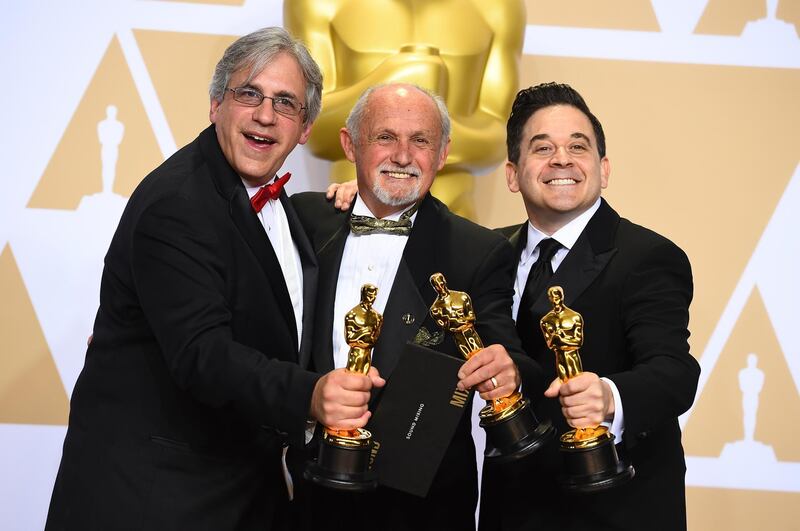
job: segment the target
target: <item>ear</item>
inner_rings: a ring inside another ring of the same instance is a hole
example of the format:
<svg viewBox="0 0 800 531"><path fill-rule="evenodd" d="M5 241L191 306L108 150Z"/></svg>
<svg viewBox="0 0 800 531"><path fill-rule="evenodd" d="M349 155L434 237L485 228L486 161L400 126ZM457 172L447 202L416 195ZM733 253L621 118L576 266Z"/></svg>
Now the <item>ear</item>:
<svg viewBox="0 0 800 531"><path fill-rule="evenodd" d="M507 184L508 188L511 192L516 193L520 191L518 177L518 172L515 164L509 161L507 161L505 165L505 171Z"/></svg>
<svg viewBox="0 0 800 531"><path fill-rule="evenodd" d="M221 102L212 97L210 100L210 107L209 116L210 122L216 124L218 114L218 110L221 104Z"/></svg>
<svg viewBox="0 0 800 531"><path fill-rule="evenodd" d="M355 148L353 140L347 128L341 128L340 131L340 142L347 159L348 160L353 163L355 163Z"/></svg>
<svg viewBox="0 0 800 531"><path fill-rule="evenodd" d="M303 125L303 129L299 138L298 144L305 144L308 140L310 136L312 130L313 122Z"/></svg>
<svg viewBox="0 0 800 531"><path fill-rule="evenodd" d="M600 178L601 188L603 189L607 188L608 184L608 180L610 173L610 163L608 157L603 157L600 162L601 166L601 173Z"/></svg>
<svg viewBox="0 0 800 531"><path fill-rule="evenodd" d="M451 142L450 138L448 138L447 142L442 150L439 156L439 160L437 166L437 172L441 170L444 166L446 162L449 153Z"/></svg>

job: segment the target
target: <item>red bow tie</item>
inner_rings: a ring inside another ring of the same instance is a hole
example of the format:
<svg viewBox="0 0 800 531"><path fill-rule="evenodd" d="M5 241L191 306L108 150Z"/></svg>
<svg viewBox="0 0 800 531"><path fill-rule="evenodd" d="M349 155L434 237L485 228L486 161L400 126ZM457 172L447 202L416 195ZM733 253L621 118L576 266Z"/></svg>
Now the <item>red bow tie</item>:
<svg viewBox="0 0 800 531"><path fill-rule="evenodd" d="M278 199L285 184L290 179L291 175L288 172L272 183L261 187L258 191L251 199L251 204L256 213L260 212L268 200Z"/></svg>

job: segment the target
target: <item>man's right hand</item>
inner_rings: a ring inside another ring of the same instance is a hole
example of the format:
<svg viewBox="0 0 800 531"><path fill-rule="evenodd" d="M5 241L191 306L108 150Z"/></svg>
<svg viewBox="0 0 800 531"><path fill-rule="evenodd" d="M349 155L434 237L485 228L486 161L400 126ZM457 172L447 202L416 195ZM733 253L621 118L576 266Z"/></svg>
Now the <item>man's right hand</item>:
<svg viewBox="0 0 800 531"><path fill-rule="evenodd" d="M343 183L331 183L326 190L326 198L329 200L334 200L334 206L339 210L344 211L348 211L351 205L354 200L358 190L357 185L357 181L354 179Z"/></svg>
<svg viewBox="0 0 800 531"><path fill-rule="evenodd" d="M371 367L368 375L350 372L343 369L337 369L326 374L317 381L311 398L310 416L326 426L341 429L350 429L363 427L367 422L370 416L367 406L370 398L370 392L373 387L381 388L385 384L385 380L381 378L376 367Z"/></svg>

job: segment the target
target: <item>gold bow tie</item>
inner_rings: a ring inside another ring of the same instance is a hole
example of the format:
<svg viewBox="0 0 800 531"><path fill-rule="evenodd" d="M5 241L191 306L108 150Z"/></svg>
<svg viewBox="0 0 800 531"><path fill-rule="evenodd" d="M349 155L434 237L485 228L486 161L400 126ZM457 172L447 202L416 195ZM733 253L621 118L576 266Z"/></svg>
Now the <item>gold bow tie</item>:
<svg viewBox="0 0 800 531"><path fill-rule="evenodd" d="M401 214L399 220L378 219L373 217L350 214L350 228L352 233L358 235L381 233L408 236L412 228L412 222L411 217L417 210L419 204L414 204L411 208Z"/></svg>

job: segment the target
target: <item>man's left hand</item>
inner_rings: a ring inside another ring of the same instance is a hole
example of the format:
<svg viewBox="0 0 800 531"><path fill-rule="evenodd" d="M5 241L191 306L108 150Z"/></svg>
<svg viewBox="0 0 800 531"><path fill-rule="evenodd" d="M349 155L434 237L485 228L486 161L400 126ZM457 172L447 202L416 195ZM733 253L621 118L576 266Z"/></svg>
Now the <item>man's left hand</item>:
<svg viewBox="0 0 800 531"><path fill-rule="evenodd" d="M458 373L459 380L458 388L463 390L475 387L479 392L482 399L489 400L509 396L520 387L520 377L518 368L502 345L494 344L479 351L467 360Z"/></svg>
<svg viewBox="0 0 800 531"><path fill-rule="evenodd" d="M613 394L609 385L596 374L591 372L583 372L563 384L557 377L545 392L545 396L552 398L558 397L562 407L562 412L569 425L576 428L581 428L598 425L603 422L612 419L615 409Z"/></svg>

